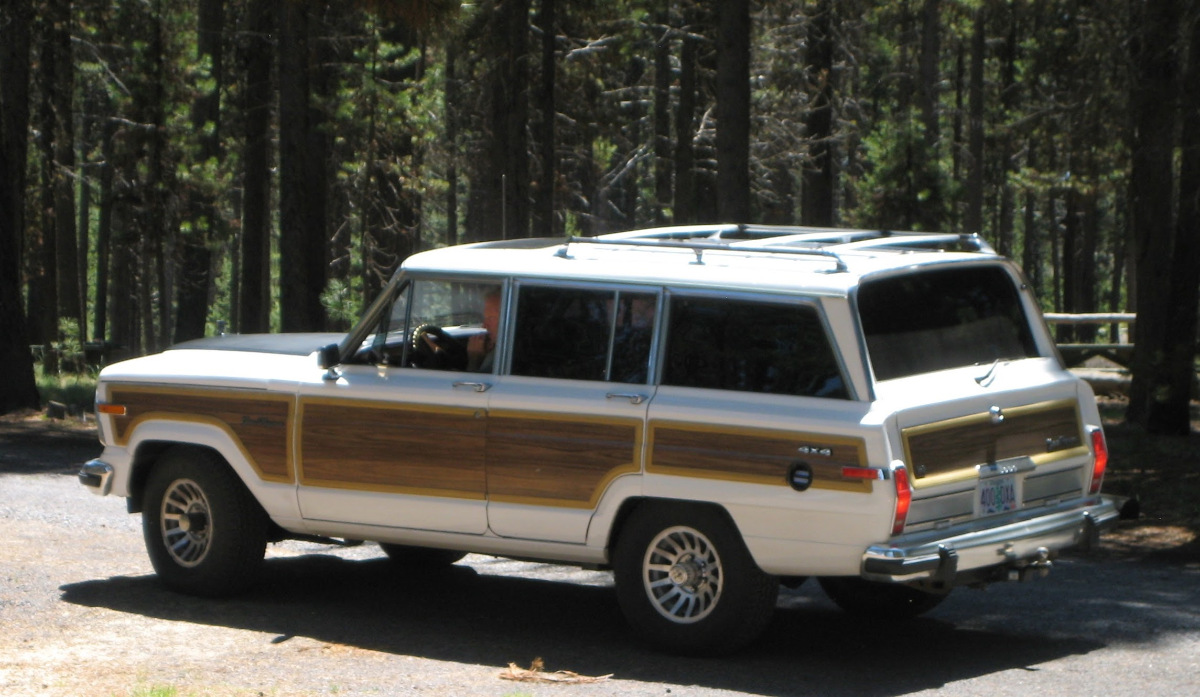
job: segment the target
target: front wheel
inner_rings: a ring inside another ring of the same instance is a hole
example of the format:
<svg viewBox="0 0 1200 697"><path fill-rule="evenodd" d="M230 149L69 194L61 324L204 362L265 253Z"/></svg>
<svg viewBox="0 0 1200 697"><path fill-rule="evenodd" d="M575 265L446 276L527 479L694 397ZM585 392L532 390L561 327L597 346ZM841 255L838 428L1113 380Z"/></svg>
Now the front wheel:
<svg viewBox="0 0 1200 697"><path fill-rule="evenodd" d="M769 622L778 594L778 580L758 569L733 525L716 509L682 504L650 504L635 510L624 526L617 541L613 559L618 601L627 620L644 641L666 652L693 655L712 655L733 652L756 638Z"/></svg>
<svg viewBox="0 0 1200 697"><path fill-rule="evenodd" d="M268 520L266 514L222 458L210 451L179 448L167 452L155 466L147 482L143 510L143 534L152 565L164 585L173 590L194 595L213 597L233 595L249 588L255 581L265 553Z"/></svg>

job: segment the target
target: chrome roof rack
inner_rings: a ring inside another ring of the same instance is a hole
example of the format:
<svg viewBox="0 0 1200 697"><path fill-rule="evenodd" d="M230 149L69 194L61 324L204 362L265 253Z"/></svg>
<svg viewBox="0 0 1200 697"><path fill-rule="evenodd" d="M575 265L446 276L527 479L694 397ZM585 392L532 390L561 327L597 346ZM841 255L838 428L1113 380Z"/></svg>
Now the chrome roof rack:
<svg viewBox="0 0 1200 697"><path fill-rule="evenodd" d="M704 264L703 255L705 251L718 252L778 254L814 256L832 260L835 264L835 272L845 272L848 268L843 260L834 252L822 249L813 248L765 245L761 246L751 246L724 244L717 242L704 242L674 241L670 238L647 238L631 237L615 239L569 236L563 248L558 252L558 256L569 257L568 247L572 244L585 244L611 246L629 246L656 249L687 249L695 254L695 264Z"/></svg>
<svg viewBox="0 0 1200 697"><path fill-rule="evenodd" d="M722 252L801 255L829 259L835 262L834 273L847 271L847 266L840 254L884 249L899 252L930 251L955 251L994 254L994 250L978 234L956 234L765 225L728 225L666 227L638 230L595 237L568 236L558 256L569 257L568 246L574 244L612 245L667 249L687 249L695 254L695 264L703 264L703 252Z"/></svg>

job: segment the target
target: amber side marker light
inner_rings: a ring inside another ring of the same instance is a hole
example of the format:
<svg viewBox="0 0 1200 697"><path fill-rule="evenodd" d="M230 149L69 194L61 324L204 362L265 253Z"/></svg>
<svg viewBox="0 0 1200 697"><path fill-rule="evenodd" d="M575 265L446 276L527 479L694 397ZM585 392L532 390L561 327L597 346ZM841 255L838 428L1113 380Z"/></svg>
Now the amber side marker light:
<svg viewBox="0 0 1200 697"><path fill-rule="evenodd" d="M98 413L114 416L125 416L127 413L126 405L101 403L97 405L96 409Z"/></svg>

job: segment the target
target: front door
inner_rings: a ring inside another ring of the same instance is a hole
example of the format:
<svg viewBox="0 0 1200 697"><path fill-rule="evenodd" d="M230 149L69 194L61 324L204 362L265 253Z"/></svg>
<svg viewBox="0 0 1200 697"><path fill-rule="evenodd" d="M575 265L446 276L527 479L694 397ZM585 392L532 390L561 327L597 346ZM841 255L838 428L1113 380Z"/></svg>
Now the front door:
<svg viewBox="0 0 1200 697"><path fill-rule="evenodd" d="M495 321L486 312L499 305L499 284L419 278L402 289L393 308L377 331L341 369L337 380L315 380L300 387L296 454L301 512L305 519L482 535L487 530L485 465L488 391L494 381L488 369Z"/></svg>

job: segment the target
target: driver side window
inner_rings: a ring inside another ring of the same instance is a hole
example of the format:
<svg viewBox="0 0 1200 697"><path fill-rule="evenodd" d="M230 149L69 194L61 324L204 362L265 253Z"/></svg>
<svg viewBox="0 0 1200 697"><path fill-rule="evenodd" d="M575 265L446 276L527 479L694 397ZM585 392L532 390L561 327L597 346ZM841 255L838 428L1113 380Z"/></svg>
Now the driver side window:
<svg viewBox="0 0 1200 697"><path fill-rule="evenodd" d="M372 353L388 365L438 370L491 372L498 329L501 285L497 283L484 283L437 279L416 279L400 292L372 341Z"/></svg>

